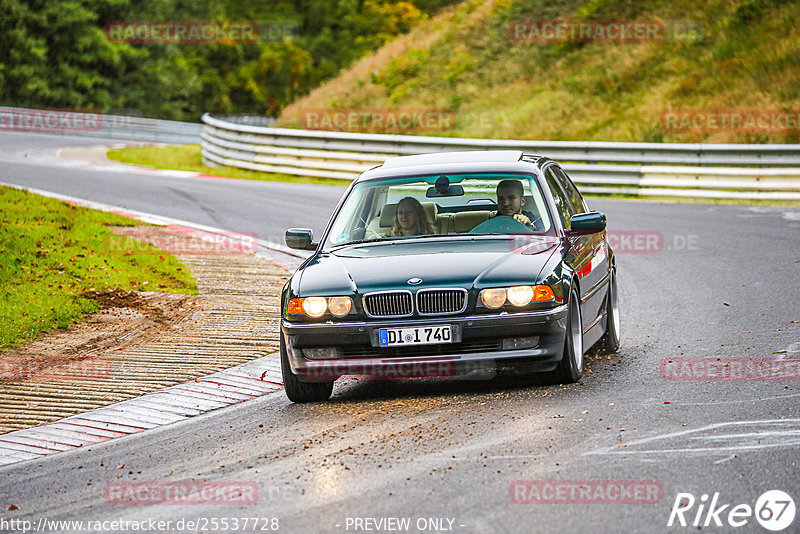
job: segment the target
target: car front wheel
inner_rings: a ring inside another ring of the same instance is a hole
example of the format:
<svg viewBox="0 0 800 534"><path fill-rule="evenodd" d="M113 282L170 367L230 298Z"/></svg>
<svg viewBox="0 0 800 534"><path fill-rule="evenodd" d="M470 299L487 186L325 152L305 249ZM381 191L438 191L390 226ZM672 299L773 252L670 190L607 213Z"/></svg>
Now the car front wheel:
<svg viewBox="0 0 800 534"><path fill-rule="evenodd" d="M607 353L614 353L618 351L620 346L620 330L619 326L620 322L618 294L615 268L611 273L606 308L607 319L606 321L607 325L606 332L601 340L603 350Z"/></svg>
<svg viewBox="0 0 800 534"><path fill-rule="evenodd" d="M551 382L560 384L577 382L581 378L583 371L583 340L580 301L577 292L573 287L570 292L567 317L566 336L562 358L557 367L548 374Z"/></svg>
<svg viewBox="0 0 800 534"><path fill-rule="evenodd" d="M333 387L333 381L317 382L310 382L302 381L297 375L292 372L289 364L287 350L283 334L281 331L280 338L280 350L281 366L284 385L287 396L291 401L296 403L319 402L327 400L331 395Z"/></svg>

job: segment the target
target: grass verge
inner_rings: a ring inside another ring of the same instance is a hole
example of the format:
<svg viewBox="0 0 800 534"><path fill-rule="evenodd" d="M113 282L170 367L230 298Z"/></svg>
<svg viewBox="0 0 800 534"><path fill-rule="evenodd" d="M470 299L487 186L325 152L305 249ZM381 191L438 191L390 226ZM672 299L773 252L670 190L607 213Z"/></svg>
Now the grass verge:
<svg viewBox="0 0 800 534"><path fill-rule="evenodd" d="M106 153L109 159L129 164L145 166L158 169L181 170L242 179L345 186L349 185L350 180L327 178L304 177L275 173L270 173L246 170L233 167L209 167L203 163L199 145L195 144L177 146L155 147L134 147L110 150Z"/></svg>
<svg viewBox="0 0 800 534"><path fill-rule="evenodd" d="M114 289L157 291L191 294L197 294L196 282L186 267L174 256L130 238L115 235L106 226L130 226L144 224L121 216L80 207L13 188L0 187L0 353L47 330L66 327L82 319L83 315L99 310L98 304L86 297L86 293Z"/></svg>

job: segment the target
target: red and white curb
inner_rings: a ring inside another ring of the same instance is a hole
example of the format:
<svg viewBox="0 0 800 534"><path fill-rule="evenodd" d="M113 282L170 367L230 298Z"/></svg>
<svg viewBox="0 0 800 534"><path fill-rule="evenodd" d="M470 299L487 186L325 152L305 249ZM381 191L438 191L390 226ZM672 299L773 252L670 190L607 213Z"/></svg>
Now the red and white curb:
<svg viewBox="0 0 800 534"><path fill-rule="evenodd" d="M279 360L276 356L268 356L194 380L146 394L140 397L124 401L50 423L0 435L0 465L7 465L94 444L180 421L214 410L235 404L280 390L283 386Z"/></svg>
<svg viewBox="0 0 800 534"><path fill-rule="evenodd" d="M279 360L276 356L267 356L211 375L88 412L36 427L0 434L0 465L12 464L97 443L175 422L280 390L283 386ZM228 238L233 232L198 224L36 189L0 182L0 185L28 191L35 194L68 202L76 205L118 214L152 224L182 227ZM296 252L281 245L258 239L259 249L257 255L287 270L293 270L305 259Z"/></svg>

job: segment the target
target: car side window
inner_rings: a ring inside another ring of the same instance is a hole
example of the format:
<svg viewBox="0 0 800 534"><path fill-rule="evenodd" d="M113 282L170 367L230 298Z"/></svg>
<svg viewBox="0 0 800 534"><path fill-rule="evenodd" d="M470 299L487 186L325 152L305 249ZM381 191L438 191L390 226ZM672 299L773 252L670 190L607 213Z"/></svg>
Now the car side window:
<svg viewBox="0 0 800 534"><path fill-rule="evenodd" d="M575 186L566 174L561 168L554 166L549 168L552 169L556 178L571 201L571 203L576 213L584 213L587 211L582 197Z"/></svg>
<svg viewBox="0 0 800 534"><path fill-rule="evenodd" d="M545 172L545 176L547 184L557 208L558 214L562 222L563 227L566 229L571 229L570 220L571 216L575 213L574 209L566 195L559 185L552 171L553 167L549 167Z"/></svg>

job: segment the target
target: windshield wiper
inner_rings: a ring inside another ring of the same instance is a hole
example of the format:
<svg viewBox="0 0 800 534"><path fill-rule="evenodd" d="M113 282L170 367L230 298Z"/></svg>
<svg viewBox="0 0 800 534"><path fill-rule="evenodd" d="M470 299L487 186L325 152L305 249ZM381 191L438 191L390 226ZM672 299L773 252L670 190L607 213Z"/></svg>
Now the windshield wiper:
<svg viewBox="0 0 800 534"><path fill-rule="evenodd" d="M426 234L414 236L407 236L406 239L422 239L439 238L462 237L469 234L457 233L451 234Z"/></svg>
<svg viewBox="0 0 800 534"><path fill-rule="evenodd" d="M370 239L351 241L344 243L336 244L332 245L331 250L353 245L368 243L383 241L387 241L392 238L374 238Z"/></svg>
<svg viewBox="0 0 800 534"><path fill-rule="evenodd" d="M330 250L334 250L343 247L368 243L379 242L390 244L395 244L399 242L410 241L426 238L436 238L461 236L465 234L422 234L424 235L406 236L399 236L376 238L352 241L346 243L336 244L332 246Z"/></svg>

